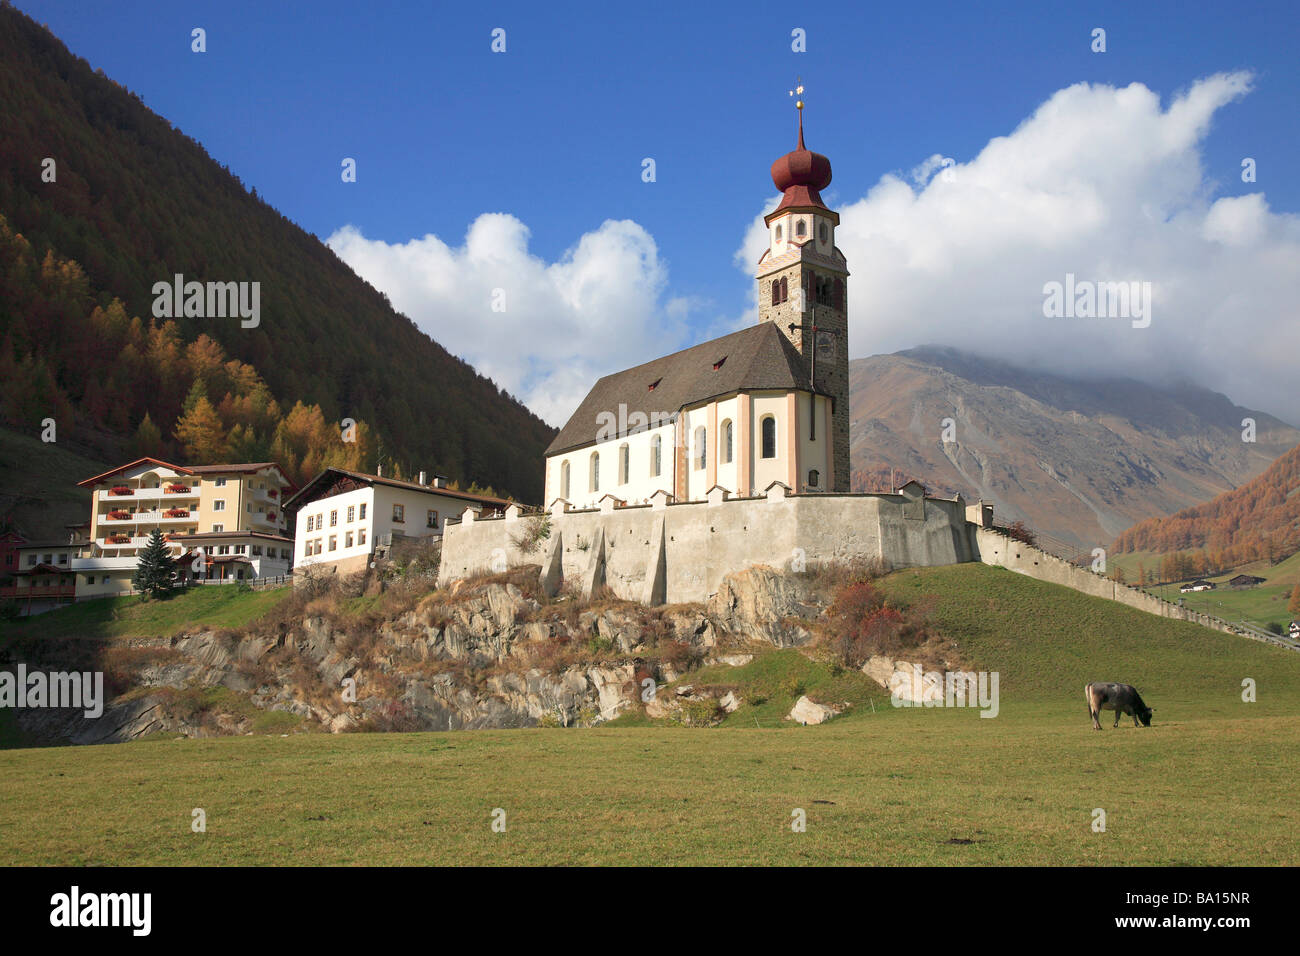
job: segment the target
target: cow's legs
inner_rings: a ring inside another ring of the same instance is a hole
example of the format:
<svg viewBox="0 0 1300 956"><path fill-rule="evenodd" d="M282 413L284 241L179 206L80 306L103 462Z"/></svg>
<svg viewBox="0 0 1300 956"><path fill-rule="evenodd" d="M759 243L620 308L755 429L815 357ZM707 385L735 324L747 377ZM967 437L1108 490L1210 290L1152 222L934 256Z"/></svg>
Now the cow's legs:
<svg viewBox="0 0 1300 956"><path fill-rule="evenodd" d="M1115 719L1113 725L1113 729L1117 728L1120 720L1123 715L1123 711L1118 708L1117 707Z"/></svg>

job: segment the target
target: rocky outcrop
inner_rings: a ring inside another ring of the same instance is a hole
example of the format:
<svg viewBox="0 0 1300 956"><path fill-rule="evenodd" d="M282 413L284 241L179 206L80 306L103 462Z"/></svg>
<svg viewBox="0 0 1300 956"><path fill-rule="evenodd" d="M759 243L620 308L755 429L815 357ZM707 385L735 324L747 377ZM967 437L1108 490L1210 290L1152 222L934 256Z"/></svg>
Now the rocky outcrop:
<svg viewBox="0 0 1300 956"><path fill-rule="evenodd" d="M814 635L807 624L821 614L823 606L817 599L812 587L798 576L784 574L764 565L757 565L727 577L707 605L708 612L724 630L746 639L783 647L799 646L808 643Z"/></svg>
<svg viewBox="0 0 1300 956"><path fill-rule="evenodd" d="M669 701L641 698L648 679L659 686L676 681L702 662L743 665L754 658L742 646L753 641L784 648L809 642L811 621L821 612L803 581L757 566L728 579L711 604L647 607L633 602L550 600L505 579L463 583L454 589L433 592L389 619L368 626L309 602L302 617L260 631L256 624L243 632L199 630L171 638L131 639L130 691L109 703L100 719L88 720L78 712L26 712L20 716L24 732L37 743L129 741L155 732L191 736L282 731L293 727L339 733L361 729L448 730L538 725L587 726L610 720L633 708L695 724L714 722L740 705L735 691L725 687L675 694Z"/></svg>
<svg viewBox="0 0 1300 956"><path fill-rule="evenodd" d="M840 714L843 709L815 702L805 695L798 699L788 715L788 719L804 725L814 725L822 723Z"/></svg>

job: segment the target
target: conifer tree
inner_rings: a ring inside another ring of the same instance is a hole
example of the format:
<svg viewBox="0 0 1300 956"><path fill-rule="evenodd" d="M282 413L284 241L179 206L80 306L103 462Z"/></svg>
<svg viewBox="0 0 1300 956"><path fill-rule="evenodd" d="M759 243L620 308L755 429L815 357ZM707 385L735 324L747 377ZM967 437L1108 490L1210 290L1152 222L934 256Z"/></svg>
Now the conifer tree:
<svg viewBox="0 0 1300 956"><path fill-rule="evenodd" d="M149 541L139 556L137 566L132 578L132 585L138 591L153 597L170 592L175 583L176 563L163 538L161 531L155 528L151 533Z"/></svg>

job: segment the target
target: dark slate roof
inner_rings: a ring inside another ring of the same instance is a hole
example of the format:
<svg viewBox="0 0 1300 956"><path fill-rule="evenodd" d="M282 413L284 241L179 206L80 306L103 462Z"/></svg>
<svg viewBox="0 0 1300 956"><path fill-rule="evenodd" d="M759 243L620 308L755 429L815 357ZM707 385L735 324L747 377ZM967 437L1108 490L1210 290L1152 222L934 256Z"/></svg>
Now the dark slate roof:
<svg viewBox="0 0 1300 956"><path fill-rule="evenodd" d="M765 322L599 379L545 452L548 456L595 443L597 433L608 418L598 418L603 411L617 416L621 405L626 405L628 417L639 411L652 421L655 413L673 416L686 406L744 390L771 389L812 391L808 376L802 367L802 356L772 322ZM715 371L714 364L726 359ZM649 386L657 381L658 385L652 391Z"/></svg>

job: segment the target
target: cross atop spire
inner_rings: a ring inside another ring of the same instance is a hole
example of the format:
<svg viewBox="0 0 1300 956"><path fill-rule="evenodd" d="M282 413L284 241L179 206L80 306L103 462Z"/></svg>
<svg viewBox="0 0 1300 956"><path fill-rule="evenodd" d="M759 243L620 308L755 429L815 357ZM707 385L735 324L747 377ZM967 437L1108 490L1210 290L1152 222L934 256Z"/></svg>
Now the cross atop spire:
<svg viewBox="0 0 1300 956"><path fill-rule="evenodd" d="M798 149L805 149L804 143L802 113L804 107L804 103L802 97L805 89L801 82L801 77L797 76L796 81L796 87L788 92L791 97L798 96L795 103L799 117L799 132Z"/></svg>

